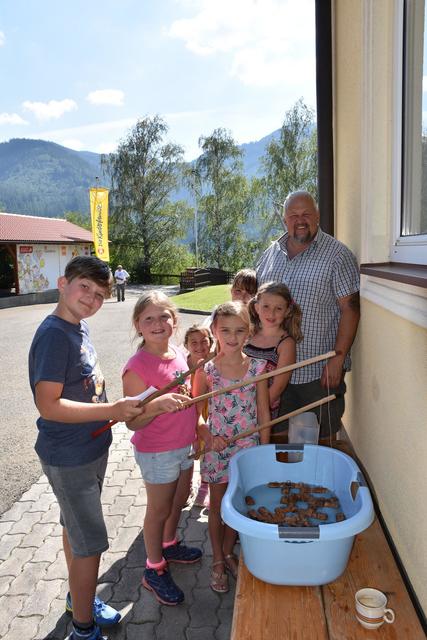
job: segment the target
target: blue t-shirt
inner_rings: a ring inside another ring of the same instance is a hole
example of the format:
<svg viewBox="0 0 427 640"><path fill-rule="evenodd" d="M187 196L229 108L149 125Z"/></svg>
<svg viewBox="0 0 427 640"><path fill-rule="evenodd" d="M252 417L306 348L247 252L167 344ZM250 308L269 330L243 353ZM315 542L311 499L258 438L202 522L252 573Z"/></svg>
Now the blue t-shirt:
<svg viewBox="0 0 427 640"><path fill-rule="evenodd" d="M107 402L104 379L100 370L95 350L89 339L88 324L83 320L77 325L50 314L41 324L34 335L29 354L29 375L31 388L34 396L36 384L42 381L61 383L63 387L61 397L67 399L80 402ZM39 417L37 421L38 433L35 449L42 461L46 464L57 466L75 466L89 463L101 457L108 449L112 440L111 429L96 438L91 438L91 433L105 423L102 421L83 423L67 423L52 421Z"/></svg>

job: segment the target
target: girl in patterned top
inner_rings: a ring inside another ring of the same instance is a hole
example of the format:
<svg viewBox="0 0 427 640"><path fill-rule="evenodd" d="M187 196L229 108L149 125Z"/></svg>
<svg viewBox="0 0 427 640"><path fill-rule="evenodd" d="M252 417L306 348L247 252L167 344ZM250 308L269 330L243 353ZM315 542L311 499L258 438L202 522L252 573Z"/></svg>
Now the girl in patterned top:
<svg viewBox="0 0 427 640"><path fill-rule="evenodd" d="M237 570L237 560L233 553L237 533L222 522L220 511L221 501L227 488L229 459L242 448L269 442L269 431L265 430L241 439L230 445L226 439L268 421L270 417L267 381L255 383L209 399L207 423L202 417L202 406L198 407L199 412L198 435L206 444L206 450L201 466L202 481L209 482L210 502L208 525L213 554L213 560L210 586L216 592L223 593L229 590L226 568L236 577ZM212 324L212 332L217 341L218 355L201 369L196 372L193 394L197 396L209 391L226 386L262 373L265 368L266 361L249 357L243 353L242 349L249 335L250 320L248 310L241 302L229 302L216 307Z"/></svg>
<svg viewBox="0 0 427 640"><path fill-rule="evenodd" d="M253 326L253 333L248 343L244 346L243 351L249 356L266 360L268 371L295 363L296 359L296 344L302 340L301 325L302 314L299 305L295 303L288 288L283 283L265 283L258 290L257 294L249 303L248 308ZM284 391L291 377L291 372L275 376L269 379L269 397L271 413L274 419L278 414L280 396ZM282 428L279 424L278 429Z"/></svg>

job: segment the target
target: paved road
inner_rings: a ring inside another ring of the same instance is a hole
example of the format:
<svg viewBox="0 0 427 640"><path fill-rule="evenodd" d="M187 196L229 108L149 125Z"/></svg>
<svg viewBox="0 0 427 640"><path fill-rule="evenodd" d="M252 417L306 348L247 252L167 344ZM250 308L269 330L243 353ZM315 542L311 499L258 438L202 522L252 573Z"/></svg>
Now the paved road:
<svg viewBox="0 0 427 640"><path fill-rule="evenodd" d="M33 448L36 436L36 424L37 415L28 381L27 364L28 352L34 332L39 324L54 308L55 304L44 304L0 310L0 348L1 356L0 379L0 416L1 436L0 459L0 514L6 511L41 475L39 462ZM131 323L132 310L140 291L136 289L128 289L126 301L119 303L112 299L105 302L102 308L89 322L92 340L98 353L103 373L106 381L109 400L115 400L122 396L120 371L124 363L136 348ZM182 314L177 337L178 342L182 341L183 333L188 326L200 318L189 314Z"/></svg>

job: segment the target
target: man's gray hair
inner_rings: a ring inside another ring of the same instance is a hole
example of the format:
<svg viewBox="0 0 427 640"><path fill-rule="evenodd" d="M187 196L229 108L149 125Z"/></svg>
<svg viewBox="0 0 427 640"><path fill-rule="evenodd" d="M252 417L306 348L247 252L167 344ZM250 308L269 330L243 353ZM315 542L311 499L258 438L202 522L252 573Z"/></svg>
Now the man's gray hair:
<svg viewBox="0 0 427 640"><path fill-rule="evenodd" d="M309 199L312 203L315 209L318 210L318 206L316 201L310 192L303 190L297 190L288 194L283 204L285 214L289 206L290 202L296 198L303 197Z"/></svg>

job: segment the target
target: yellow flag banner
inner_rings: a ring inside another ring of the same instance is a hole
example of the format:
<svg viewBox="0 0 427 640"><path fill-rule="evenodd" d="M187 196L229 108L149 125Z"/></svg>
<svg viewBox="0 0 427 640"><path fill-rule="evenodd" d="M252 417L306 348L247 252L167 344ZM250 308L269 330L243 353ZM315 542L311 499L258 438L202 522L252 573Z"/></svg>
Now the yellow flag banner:
<svg viewBox="0 0 427 640"><path fill-rule="evenodd" d="M90 204L92 231L96 256L100 259L107 262L109 261L108 232L108 189L102 188L90 188Z"/></svg>

